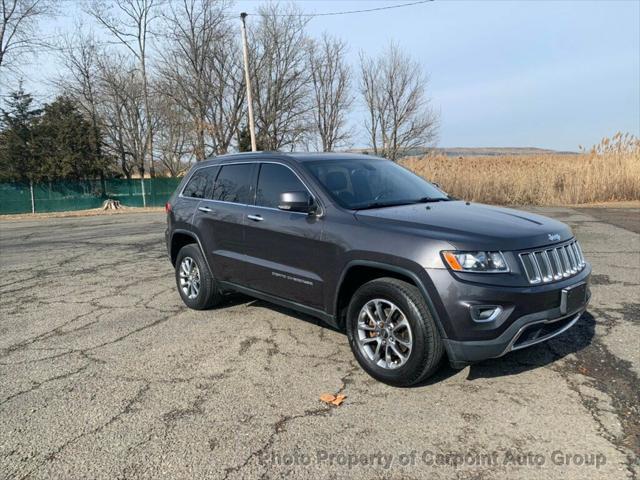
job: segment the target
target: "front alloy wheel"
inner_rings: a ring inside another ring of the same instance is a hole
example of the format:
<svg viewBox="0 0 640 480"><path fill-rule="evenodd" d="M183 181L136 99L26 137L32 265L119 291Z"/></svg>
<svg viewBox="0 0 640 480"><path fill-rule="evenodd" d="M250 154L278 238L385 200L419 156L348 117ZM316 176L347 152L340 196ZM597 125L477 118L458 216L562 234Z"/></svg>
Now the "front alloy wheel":
<svg viewBox="0 0 640 480"><path fill-rule="evenodd" d="M385 369L393 369L403 366L409 358L413 345L413 336L411 327L404 313L392 301L376 298L369 301L362 307L358 316L357 330L358 328L357 343L361 351L372 364Z"/></svg>
<svg viewBox="0 0 640 480"><path fill-rule="evenodd" d="M444 352L444 346L434 319L420 290L414 285L396 278L383 277L368 282L358 288L351 299L346 314L346 329L351 348L360 366L374 378L391 385L404 387L417 384L429 376L438 368Z"/></svg>

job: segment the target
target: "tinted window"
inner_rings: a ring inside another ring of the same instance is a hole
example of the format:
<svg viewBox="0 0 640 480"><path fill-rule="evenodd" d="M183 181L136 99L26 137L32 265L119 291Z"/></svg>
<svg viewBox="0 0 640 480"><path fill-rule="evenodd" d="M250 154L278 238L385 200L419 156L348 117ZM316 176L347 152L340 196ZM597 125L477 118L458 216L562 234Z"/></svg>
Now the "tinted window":
<svg viewBox="0 0 640 480"><path fill-rule="evenodd" d="M203 168L194 173L193 177L189 181L183 192L183 196L197 198L210 198L213 187L213 183L219 167L211 167Z"/></svg>
<svg viewBox="0 0 640 480"><path fill-rule="evenodd" d="M256 204L260 206L276 208L279 204L280 194L284 192L306 191L306 188L290 169L282 165L265 163L261 165L259 176L256 200Z"/></svg>
<svg viewBox="0 0 640 480"><path fill-rule="evenodd" d="M233 165L223 165L218 176L213 193L213 199L218 200L237 203L249 203L251 190L250 186L253 164L235 164Z"/></svg>
<svg viewBox="0 0 640 480"><path fill-rule="evenodd" d="M213 199L213 192L215 183L220 167L215 165L214 167L210 167L203 169L207 177L207 185L205 191L205 198L209 199Z"/></svg>
<svg viewBox="0 0 640 480"><path fill-rule="evenodd" d="M428 199L445 200L449 197L443 192L428 182L404 168L391 161L371 158L373 159L358 159L328 160L309 162L303 164L341 206L351 209L370 208L380 206L414 203Z"/></svg>

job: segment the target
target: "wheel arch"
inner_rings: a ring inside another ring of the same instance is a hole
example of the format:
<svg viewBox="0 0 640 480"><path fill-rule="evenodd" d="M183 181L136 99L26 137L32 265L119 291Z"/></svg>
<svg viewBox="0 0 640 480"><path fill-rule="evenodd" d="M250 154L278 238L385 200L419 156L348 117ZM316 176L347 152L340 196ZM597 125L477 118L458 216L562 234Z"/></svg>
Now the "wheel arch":
<svg viewBox="0 0 640 480"><path fill-rule="evenodd" d="M170 256L172 265L174 266L179 252L185 245L192 244L197 244L201 252L208 269L213 277L213 272L210 265L201 243L196 234L187 230L177 229L172 232L170 243Z"/></svg>
<svg viewBox="0 0 640 480"><path fill-rule="evenodd" d="M442 339L446 338L446 334L434 304L423 282L416 273L406 268L399 266L375 261L363 260L353 260L345 266L339 280L334 301L334 316L337 324L340 328L344 328L346 308L353 294L362 284L377 278L390 277L405 281L417 287L425 300L428 308L434 320Z"/></svg>

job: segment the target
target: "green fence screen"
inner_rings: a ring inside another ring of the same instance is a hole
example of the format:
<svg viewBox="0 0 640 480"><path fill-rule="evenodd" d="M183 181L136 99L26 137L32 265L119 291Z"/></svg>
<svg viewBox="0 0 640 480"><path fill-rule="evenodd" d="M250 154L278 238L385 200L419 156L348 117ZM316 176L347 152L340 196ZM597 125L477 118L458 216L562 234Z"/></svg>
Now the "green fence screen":
<svg viewBox="0 0 640 480"><path fill-rule="evenodd" d="M8 214L31 213L32 209L37 213L79 210L97 208L107 199L119 200L123 206L140 207L145 205L149 207L163 206L177 187L182 178L155 178L151 179L118 179L74 181L61 181L42 183L0 183L0 214Z"/></svg>

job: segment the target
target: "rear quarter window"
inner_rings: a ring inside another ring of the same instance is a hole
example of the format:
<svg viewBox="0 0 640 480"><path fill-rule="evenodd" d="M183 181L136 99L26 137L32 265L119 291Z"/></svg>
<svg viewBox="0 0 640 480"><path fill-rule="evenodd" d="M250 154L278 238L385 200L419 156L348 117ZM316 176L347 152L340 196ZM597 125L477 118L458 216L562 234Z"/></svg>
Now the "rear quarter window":
<svg viewBox="0 0 640 480"><path fill-rule="evenodd" d="M199 198L210 198L212 193L215 180L219 167L217 166L202 168L195 172L184 189L182 194L184 197Z"/></svg>

